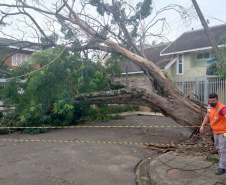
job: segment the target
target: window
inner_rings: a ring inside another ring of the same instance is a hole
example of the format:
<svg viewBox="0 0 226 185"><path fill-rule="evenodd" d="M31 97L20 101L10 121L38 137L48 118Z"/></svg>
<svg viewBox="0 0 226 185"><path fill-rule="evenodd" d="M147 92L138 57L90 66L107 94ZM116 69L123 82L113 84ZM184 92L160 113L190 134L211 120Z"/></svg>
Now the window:
<svg viewBox="0 0 226 185"><path fill-rule="evenodd" d="M208 52L204 52L206 53L198 53L196 56L196 58L197 60L208 59L210 58L210 53Z"/></svg>
<svg viewBox="0 0 226 185"><path fill-rule="evenodd" d="M18 66L22 65L22 63L26 61L32 57L30 55L22 54L14 54L12 57L12 66Z"/></svg>
<svg viewBox="0 0 226 185"><path fill-rule="evenodd" d="M177 74L180 75L178 74L183 74L183 55L181 54L182 55L178 55L177 66Z"/></svg>

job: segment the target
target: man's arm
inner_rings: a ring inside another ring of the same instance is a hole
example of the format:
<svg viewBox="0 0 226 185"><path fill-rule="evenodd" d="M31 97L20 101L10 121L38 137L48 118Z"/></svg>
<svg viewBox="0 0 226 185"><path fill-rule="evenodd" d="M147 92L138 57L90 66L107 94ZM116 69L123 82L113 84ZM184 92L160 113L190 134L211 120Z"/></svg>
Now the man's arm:
<svg viewBox="0 0 226 185"><path fill-rule="evenodd" d="M221 110L221 114L224 115L225 119L226 117L226 107L223 107Z"/></svg>
<svg viewBox="0 0 226 185"><path fill-rule="evenodd" d="M205 125L209 122L209 118L207 113L206 116L205 116L202 124L200 128L200 133L203 133L204 131L204 129Z"/></svg>

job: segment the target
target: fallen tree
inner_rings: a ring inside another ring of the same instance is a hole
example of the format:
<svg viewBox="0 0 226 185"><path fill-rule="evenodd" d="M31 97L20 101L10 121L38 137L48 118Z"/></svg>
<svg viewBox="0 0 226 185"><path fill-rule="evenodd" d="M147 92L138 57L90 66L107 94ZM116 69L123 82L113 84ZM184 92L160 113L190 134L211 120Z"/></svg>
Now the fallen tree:
<svg viewBox="0 0 226 185"><path fill-rule="evenodd" d="M139 83L135 89L121 89L112 91L100 92L95 92L87 94L81 94L74 96L75 99L86 103L105 104L135 104L144 105L150 107L156 107L166 116L172 117L175 121L184 126L199 126L206 112L206 108L201 102L191 99L182 93L176 88L171 80L151 61L145 58L142 48L138 49L135 39L142 45L145 40L145 35L151 27L149 22L146 28L142 27L142 20L145 20L151 13L152 0L145 0L137 6L137 9L131 6L125 1L120 1L112 0L111 4L100 0L81 1L82 7L80 12L75 8L73 0L69 6L69 1L63 0L61 4L55 3L55 11L49 11L46 9L41 9L38 2L38 7L34 4L30 5L25 1L18 1L14 4L6 4L0 3L0 7L12 8L16 8L20 11L14 12L1 12L6 17L20 14L27 16L32 23L33 28L35 25L37 30L42 35L48 45L56 46L59 45L52 37L48 37L42 28L31 14L32 11L43 14L47 17L55 18L54 21L59 21L67 35L70 35L70 39L71 44L67 48L74 52L83 52L83 56L88 56L87 52L91 49L94 51L106 51L112 53L116 53L125 57L129 60L138 65L145 73L149 78L151 87L153 85L153 92L147 92L143 89L139 89ZM83 12L88 5L96 7L100 17L107 17L112 20L112 25L102 23L96 18ZM177 11L184 13L183 8L178 5L170 5L162 10L181 8ZM125 9L127 7L134 14L129 16ZM143 29L139 36L133 33L137 32L138 28ZM195 127L189 129L194 132L198 130ZM161 20L155 20L153 24ZM110 29L117 27L116 29Z"/></svg>

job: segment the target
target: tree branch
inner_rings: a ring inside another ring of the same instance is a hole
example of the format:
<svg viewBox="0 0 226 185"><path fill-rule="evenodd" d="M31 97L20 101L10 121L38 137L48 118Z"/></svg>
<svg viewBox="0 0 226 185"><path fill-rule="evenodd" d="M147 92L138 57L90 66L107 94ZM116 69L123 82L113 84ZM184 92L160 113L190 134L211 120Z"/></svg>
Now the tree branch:
<svg viewBox="0 0 226 185"><path fill-rule="evenodd" d="M101 22L97 20L96 19L89 16L90 15L79 14L77 15L83 15L81 16L88 17L90 19L95 20L98 24L104 28L110 33L114 36L118 38L122 43L127 44L128 44L121 36L116 34L107 27L101 24Z"/></svg>
<svg viewBox="0 0 226 185"><path fill-rule="evenodd" d="M32 16L23 9L24 12L21 12L22 14L27 15L36 26L41 33L53 46L57 46L56 43L55 43L50 39L49 38L41 28L39 25Z"/></svg>
<svg viewBox="0 0 226 185"><path fill-rule="evenodd" d="M118 53L117 51L109 47L103 46L99 44L93 44L95 45L89 44L88 44L84 46L77 45L79 46L75 46L67 47L67 48L73 51L80 51L89 50L89 49L102 51L112 53Z"/></svg>
<svg viewBox="0 0 226 185"><path fill-rule="evenodd" d="M120 14L119 16L118 12L113 11L108 8L104 3L101 3L101 4L104 8L107 11L111 13L116 17L118 18L120 26L127 39L127 41L130 45L131 46L133 47L137 54L143 57L145 57L140 51L137 47L132 37L126 27L124 23L124 22L120 16L121 14L121 11L118 5L114 0L113 3L115 3L117 7L119 12L120 12Z"/></svg>
<svg viewBox="0 0 226 185"><path fill-rule="evenodd" d="M37 12L41 12L46 14L55 15L55 13L54 13L40 9L32 6L26 5L12 5L0 3L0 7L4 7L15 8L26 8L36 10Z"/></svg>
<svg viewBox="0 0 226 185"><path fill-rule="evenodd" d="M18 52L22 50L22 49L23 48L19 49L9 55L3 59L4 60L0 62L0 69L2 67L8 58L9 58Z"/></svg>
<svg viewBox="0 0 226 185"><path fill-rule="evenodd" d="M78 101L81 101L88 104L116 104L114 103L121 104L126 104L129 102L132 104L138 104L138 101L140 105L143 103L137 100L141 100L141 97L146 94L144 93L146 92L145 89L132 89L126 88L124 89L115 90L109 91L104 91L89 93L85 93L75 96L74 99ZM130 99L130 101L127 100Z"/></svg>
<svg viewBox="0 0 226 185"><path fill-rule="evenodd" d="M13 73L11 73L0 69L0 72L10 75Z"/></svg>

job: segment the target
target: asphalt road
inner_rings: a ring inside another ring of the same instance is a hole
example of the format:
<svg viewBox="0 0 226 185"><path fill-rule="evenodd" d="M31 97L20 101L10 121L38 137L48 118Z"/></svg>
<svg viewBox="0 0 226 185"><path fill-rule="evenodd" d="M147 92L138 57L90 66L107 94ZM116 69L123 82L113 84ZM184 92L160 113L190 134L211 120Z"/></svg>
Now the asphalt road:
<svg viewBox="0 0 226 185"><path fill-rule="evenodd" d="M144 148L140 145L136 145L92 143L60 142L61 141L85 141L116 142L163 143L178 142L186 139L190 136L190 132L186 128L161 127L157 128L86 128L64 129L57 129L51 130L46 133L35 135L31 135L15 133L7 135L0 135L0 184L7 185L60 185L67 185L71 184L76 185L136 185L136 178L134 170L137 164L143 159L149 157L151 160L159 154L155 151ZM143 126L147 125L160 126L179 126L172 119L163 117L147 116L128 116L123 120L117 120L106 122L91 122L82 125L97 126L95 125L109 126L116 125ZM54 140L59 142L42 142L42 140ZM13 141L5 141L1 139L9 139ZM39 140L39 142L29 140Z"/></svg>

